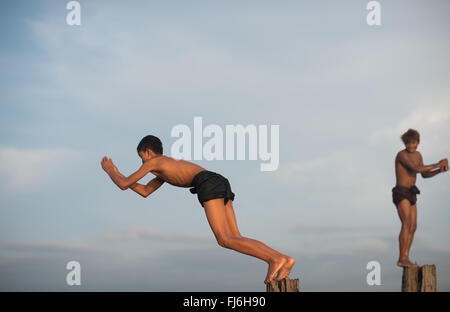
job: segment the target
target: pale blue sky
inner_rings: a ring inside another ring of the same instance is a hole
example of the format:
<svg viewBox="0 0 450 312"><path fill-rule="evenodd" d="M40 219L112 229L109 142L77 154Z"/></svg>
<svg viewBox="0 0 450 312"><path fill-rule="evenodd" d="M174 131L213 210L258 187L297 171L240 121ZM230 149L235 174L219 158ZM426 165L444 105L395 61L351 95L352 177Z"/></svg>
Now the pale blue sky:
<svg viewBox="0 0 450 312"><path fill-rule="evenodd" d="M154 134L161 138L167 153L175 139L169 136L174 125L185 124L192 128L194 116L202 116L204 124L280 125L280 166L276 172L259 172L260 161L202 161L198 163L227 177L236 196L234 205L241 232L297 259L291 277L299 277L304 291L398 291L402 270L396 267L399 221L389 193L394 184L393 159L402 146L399 135L412 126L422 133L420 149L427 164L450 156L450 65L448 59L450 52L449 1L382 1L382 26L371 27L366 24L366 1L339 1L81 1L82 26L67 26L65 1L2 1L0 5L0 252L0 290L39 290L264 291L265 262L218 247L197 198L187 191L166 185L145 200L129 190L122 193L100 168L100 158L108 154L124 174L130 174L141 164L135 149L143 135ZM440 290L450 290L449 195L450 178L447 173L425 181L419 177L418 228L411 254L412 261L437 264ZM82 268L82 286L77 288L65 286L66 262L78 259ZM381 263L383 286L366 286L366 264L373 259Z"/></svg>

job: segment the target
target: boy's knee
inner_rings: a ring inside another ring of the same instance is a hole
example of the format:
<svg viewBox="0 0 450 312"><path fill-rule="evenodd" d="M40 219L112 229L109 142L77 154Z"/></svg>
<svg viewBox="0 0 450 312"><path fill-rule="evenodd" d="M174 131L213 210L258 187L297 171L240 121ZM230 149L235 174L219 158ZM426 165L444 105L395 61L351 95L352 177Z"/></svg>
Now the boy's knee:
<svg viewBox="0 0 450 312"><path fill-rule="evenodd" d="M405 221L402 225L402 228L410 232L414 232L416 230L417 226L418 225L414 222L409 221Z"/></svg>

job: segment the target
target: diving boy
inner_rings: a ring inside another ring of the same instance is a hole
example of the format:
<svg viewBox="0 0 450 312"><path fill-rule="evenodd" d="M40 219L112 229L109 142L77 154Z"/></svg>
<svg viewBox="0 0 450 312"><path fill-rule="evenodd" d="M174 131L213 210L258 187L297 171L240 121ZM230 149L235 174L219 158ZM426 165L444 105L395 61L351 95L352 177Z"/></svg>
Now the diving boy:
<svg viewBox="0 0 450 312"><path fill-rule="evenodd" d="M199 202L203 206L209 224L219 245L260 259L268 263L268 271L264 283L270 283L273 279L280 280L287 277L296 261L292 258L272 249L259 241L242 236L238 229L232 203L235 195L232 191L228 180L220 174L209 171L191 162L183 160L177 160L163 155L163 148L160 139L152 135L148 135L142 139L137 147L137 152L142 161L142 166L135 172L127 177L121 174L113 163L111 159L105 156L101 161L101 166L117 186L122 190L131 189L142 196L147 197L155 191L165 182L175 186L190 188L191 193L197 194ZM145 185L136 183L148 173L157 176Z"/></svg>

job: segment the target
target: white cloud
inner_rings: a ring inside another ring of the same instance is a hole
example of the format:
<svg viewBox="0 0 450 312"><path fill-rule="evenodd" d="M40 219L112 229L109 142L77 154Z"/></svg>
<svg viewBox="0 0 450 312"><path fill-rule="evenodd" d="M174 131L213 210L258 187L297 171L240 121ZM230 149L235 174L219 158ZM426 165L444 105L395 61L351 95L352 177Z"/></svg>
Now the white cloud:
<svg viewBox="0 0 450 312"><path fill-rule="evenodd" d="M399 137L410 128L418 130L421 136L421 140L419 148L424 158L424 163L427 164L438 161L443 158L450 156L450 144L447 143L450 141L450 94L447 90L431 89L412 105L410 110L405 112L405 115L401 117L397 123L393 125L374 130L368 137L369 147L388 146L394 154L399 150L405 148Z"/></svg>
<svg viewBox="0 0 450 312"><path fill-rule="evenodd" d="M318 156L314 158L282 164L276 174L281 182L290 188L302 190L303 197L311 196L314 205L322 204L330 207L343 206L347 209L341 213L349 214L357 210L368 210L376 206L385 205L389 196L392 172L386 169L386 161L390 161L387 156L380 156L380 151L373 148L363 146L343 149L333 151L327 155ZM325 197L319 194L326 194Z"/></svg>
<svg viewBox="0 0 450 312"><path fill-rule="evenodd" d="M444 125L448 127L448 122L450 118L450 96L443 98L438 102L434 102L428 103L424 101L421 105L417 106L396 124L396 125L375 130L369 137L369 141L373 143L380 141L390 141L393 139L398 140L402 133L403 133L410 128L416 129L422 133L429 133L434 136L434 132L440 125Z"/></svg>
<svg viewBox="0 0 450 312"><path fill-rule="evenodd" d="M391 251L392 249L389 243L382 239L374 237L369 237L371 238L364 238L358 239L352 243L351 247L350 248L350 252L360 252L364 254L371 253L376 253L380 254L381 253L385 253Z"/></svg>
<svg viewBox="0 0 450 312"><path fill-rule="evenodd" d="M317 234L324 234L326 235L340 233L349 233L353 236L356 232L360 233L363 232L367 233L368 232L378 232L382 233L393 229L389 226L371 225L354 225L332 224L313 224L299 223L292 226L292 231L296 231L307 232Z"/></svg>
<svg viewBox="0 0 450 312"><path fill-rule="evenodd" d="M204 289L204 285L215 280L227 281L216 285L214 289L222 291L229 286L237 288L231 279L235 276L246 276L246 284L238 286L252 290L259 285L261 277L265 275L266 265L260 261L217 246L212 249L206 246L199 248L188 246L172 249L167 247L157 251L148 247L146 234L157 239L162 238L182 242L182 232L175 235L154 230L147 231L143 228L133 228L127 230L104 233L96 238L115 240L138 240L143 244L137 248L129 249L130 241L116 249L111 249L108 242L89 239L81 239L77 242L1 242L0 247L4 251L0 257L0 280L11 279L8 284L0 284L0 288L4 290L31 288L36 289L53 286L55 290L61 290L64 284L59 283L60 276L65 276L64 264L75 255L90 272L86 277L91 283L86 282L88 289L103 290L110 289L109 281L114 280L120 283L113 283L118 290L146 290L150 287L157 292L166 289L177 291L194 287L199 290ZM297 263L291 276L300 277L305 288L329 291L344 287L354 290L361 290L361 285L348 277L355 277L351 271L364 272L367 261L375 259L386 265L382 270L396 269L395 265L397 242L396 237L389 238L384 234L363 233L367 230L383 230L382 227L341 226L332 224L318 225L304 225L304 228L315 230L330 229L325 235L308 234L291 247L290 254L296 258ZM448 249L436 248L433 242L419 239L414 246L414 250L421 250L421 254L432 255L434 263L446 263L449 255ZM179 279L181 275L187 278L195 276L195 280L188 283L164 283L168 278ZM37 286L33 282L33 276L30 272L45 276ZM347 237L337 236L335 231L351 231ZM329 279L336 280L336 286L325 283ZM233 267L237 268L232 273L228 270ZM8 272L21 272L12 276ZM366 274L359 273L362 280ZM53 279L58 283L52 284ZM223 269L217 271L218 266Z"/></svg>
<svg viewBox="0 0 450 312"><path fill-rule="evenodd" d="M0 243L2 250L7 250L10 252L22 252L26 253L35 254L42 253L42 254L65 253L72 253L95 254L108 252L105 250L99 249L98 246L90 246L85 244L71 243L63 243L57 242L47 241L45 242L6 242Z"/></svg>
<svg viewBox="0 0 450 312"><path fill-rule="evenodd" d="M105 234L102 239L109 241L123 241L132 240L136 241L155 240L159 240L171 242L190 243L209 243L213 242L213 238L208 235L186 233L182 233L166 232L152 229L148 228L138 227L121 230L116 230Z"/></svg>
<svg viewBox="0 0 450 312"><path fill-rule="evenodd" d="M183 101L180 105L185 106L186 96L192 95L200 102L207 94L221 99L217 94L227 95L233 92L246 95L250 93L247 88L257 89L270 84L279 84L280 80L294 82L292 75L266 67L251 65L230 52L212 44L208 38L179 25L165 25L156 30L149 26L141 30L132 29L104 27L108 22L109 16L98 13L91 22L97 26L89 31L81 29L75 33L68 27L61 27L59 19L29 22L31 32L37 44L53 57L41 69L42 80L52 82L47 84L40 83L33 91L40 95L59 93L66 98L76 99L77 105L91 111L110 109L121 109L126 102L127 107L135 105L143 109L154 108L150 105L142 105L144 99L153 99L163 95L164 99L171 98L172 102ZM93 52L94 56L83 59L82 63L78 62L78 56L73 54L76 49ZM87 70L91 71L89 75L85 75ZM145 21L150 26L152 21Z"/></svg>
<svg viewBox="0 0 450 312"><path fill-rule="evenodd" d="M394 168L394 160L396 152L403 148L399 136L409 128L415 128L421 133L422 139L420 149L426 162L436 161L447 156L450 151L450 145L445 143L450 140L450 95L445 91L435 91L433 97L418 98L412 109L397 123L392 126L374 130L361 144L349 146L334 150L326 154L318 155L314 157L280 164L280 168L276 174L280 182L284 184L289 188L302 190L303 197L310 196L316 205L320 204L333 206L337 203L345 203L345 215L353 211L364 210L371 214L380 212L371 208L387 207L391 205L390 190L395 183ZM327 194L327 196L321 196L317 194Z"/></svg>
<svg viewBox="0 0 450 312"><path fill-rule="evenodd" d="M302 256L315 256L322 255L326 256L351 255L377 254L382 255L393 250L391 240L373 234L368 234L362 235L358 232L351 232L347 235L340 233L321 233L324 235L309 234L305 235L302 239L298 241L295 252L299 252Z"/></svg>
<svg viewBox="0 0 450 312"><path fill-rule="evenodd" d="M301 250L301 254L310 256L325 255L345 255L349 254L374 253L382 254L389 251L392 238L385 233L396 233L397 231L394 227L383 225L363 225L359 224L355 225L345 224L325 224L297 223L291 229L292 233L301 233L297 248Z"/></svg>
<svg viewBox="0 0 450 312"><path fill-rule="evenodd" d="M28 149L19 149L12 147L0 147L0 176L2 179L0 186L0 190L7 192L18 192L23 191L28 192L38 190L51 181L60 177L69 170L73 166L73 162L80 159L81 153L68 148L50 148Z"/></svg>

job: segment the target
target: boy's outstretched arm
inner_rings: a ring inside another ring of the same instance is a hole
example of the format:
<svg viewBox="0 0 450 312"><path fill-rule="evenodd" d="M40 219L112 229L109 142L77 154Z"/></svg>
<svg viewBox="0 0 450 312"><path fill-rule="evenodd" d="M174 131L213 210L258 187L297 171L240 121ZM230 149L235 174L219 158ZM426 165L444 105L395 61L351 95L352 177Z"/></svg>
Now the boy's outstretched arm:
<svg viewBox="0 0 450 312"><path fill-rule="evenodd" d="M117 169L113 163L111 159L106 156L102 158L101 165L105 172L109 175L111 179L121 190L125 190L138 181L154 168L154 164L152 160L147 161L134 173L128 177L123 176Z"/></svg>
<svg viewBox="0 0 450 312"><path fill-rule="evenodd" d="M439 168L441 169L437 169L430 171L426 172L422 172L421 174L423 178L430 178L444 171L443 167Z"/></svg>
<svg viewBox="0 0 450 312"><path fill-rule="evenodd" d="M438 163L443 164L438 168L440 169L425 171L427 172L421 172L422 177L425 178L430 178L442 172L448 171L448 163L447 159L443 159ZM419 153L420 160L420 164L422 167L424 166L423 161L422 155Z"/></svg>
<svg viewBox="0 0 450 312"><path fill-rule="evenodd" d="M144 197L148 196L158 189L164 182L165 181L158 177L156 177L150 181L147 185L143 185L138 183L135 183L129 187L131 189L137 193Z"/></svg>
<svg viewBox="0 0 450 312"><path fill-rule="evenodd" d="M419 164L417 164L412 161L402 153L398 153L398 159L401 164L407 168L415 173L419 173L424 174L422 173L428 172L434 169L439 168L445 165L445 160L444 159L437 163L429 165L424 165L422 159L422 157L419 152L420 158L421 160Z"/></svg>

